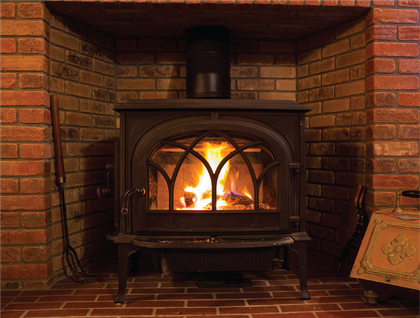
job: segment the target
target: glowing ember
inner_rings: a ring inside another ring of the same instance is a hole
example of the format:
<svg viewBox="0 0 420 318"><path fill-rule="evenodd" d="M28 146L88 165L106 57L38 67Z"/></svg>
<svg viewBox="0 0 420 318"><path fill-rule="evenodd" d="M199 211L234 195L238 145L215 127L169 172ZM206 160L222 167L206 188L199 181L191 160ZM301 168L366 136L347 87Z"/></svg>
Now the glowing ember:
<svg viewBox="0 0 420 318"><path fill-rule="evenodd" d="M229 161L223 166L219 175L216 187L217 195L216 210L226 210L249 209L253 208L253 199L245 187L242 191L238 191L238 182L239 172L229 174L230 166ZM184 196L180 198L181 207L179 210L212 210L212 191L210 175L203 165L203 169L198 178L197 187L189 186L184 189ZM204 143L204 157L207 161L212 169L214 174L218 166L225 156L235 149L225 142L217 145L209 143Z"/></svg>

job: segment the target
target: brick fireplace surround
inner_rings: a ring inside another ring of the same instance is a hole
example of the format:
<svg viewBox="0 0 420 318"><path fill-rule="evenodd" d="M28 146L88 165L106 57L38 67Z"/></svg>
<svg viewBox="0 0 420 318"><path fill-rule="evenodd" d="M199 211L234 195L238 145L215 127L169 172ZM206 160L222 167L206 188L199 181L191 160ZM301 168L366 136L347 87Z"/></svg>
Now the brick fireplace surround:
<svg viewBox="0 0 420 318"><path fill-rule="evenodd" d="M397 191L419 189L419 41L419 0L226 0L212 1L200 0L82 1L1 2L1 9L1 241L1 268L2 288L45 288L64 275L63 238L58 194L55 183L49 95L58 95L67 180L65 196L68 207L70 240L84 262L95 262L115 254L113 247L104 237L113 226L113 198L97 199L96 188L105 184L105 165L113 160L113 141L118 137L119 119L113 108L115 104L134 99L185 98L185 56L186 44L184 28L197 24L223 24L232 29L231 50L232 99L256 99L293 100L313 108L306 118L307 162L307 231L311 237L310 254L335 262L338 255L340 219L350 201L351 190L357 183L368 187L366 206L368 212L395 205ZM133 9L143 10L144 20L130 26L130 19L114 25L106 20L112 18L112 8L97 22L94 17L101 5L114 6L115 14L131 16ZM405 208L418 209L419 200L403 197L400 203ZM242 15L237 21L228 17ZM163 27L145 27L154 23Z"/></svg>

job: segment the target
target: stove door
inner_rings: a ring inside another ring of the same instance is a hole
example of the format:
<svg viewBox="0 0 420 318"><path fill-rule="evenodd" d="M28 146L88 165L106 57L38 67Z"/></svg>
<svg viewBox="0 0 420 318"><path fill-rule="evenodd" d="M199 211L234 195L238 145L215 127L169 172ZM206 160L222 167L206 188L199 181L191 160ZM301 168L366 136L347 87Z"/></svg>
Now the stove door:
<svg viewBox="0 0 420 318"><path fill-rule="evenodd" d="M132 198L131 221L133 234L162 233L209 234L214 235L230 233L287 233L291 232L290 217L298 214L298 209L293 198L299 195L299 180L289 167L296 166L296 160L288 140L277 130L256 120L225 115L212 120L211 116L196 116L176 119L159 123L139 138L135 144L131 157L129 183L131 188L146 188L146 197Z"/></svg>

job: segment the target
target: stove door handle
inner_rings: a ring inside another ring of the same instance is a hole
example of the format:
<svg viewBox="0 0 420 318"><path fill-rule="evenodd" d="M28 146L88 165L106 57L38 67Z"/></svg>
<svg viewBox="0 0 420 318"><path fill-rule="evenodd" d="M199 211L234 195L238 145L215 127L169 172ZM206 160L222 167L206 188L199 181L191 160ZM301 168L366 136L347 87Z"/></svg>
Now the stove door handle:
<svg viewBox="0 0 420 318"><path fill-rule="evenodd" d="M121 210L121 214L123 215L127 215L129 211L128 206L129 198L134 194L136 194L138 196L144 196L145 194L146 193L144 188L140 189L131 189L126 192L123 199L123 205Z"/></svg>

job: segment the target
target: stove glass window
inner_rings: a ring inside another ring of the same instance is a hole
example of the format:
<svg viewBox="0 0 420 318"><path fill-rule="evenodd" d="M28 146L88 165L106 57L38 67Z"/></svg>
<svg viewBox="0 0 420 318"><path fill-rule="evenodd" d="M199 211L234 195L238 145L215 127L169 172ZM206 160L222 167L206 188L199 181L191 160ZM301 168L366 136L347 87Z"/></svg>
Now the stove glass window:
<svg viewBox="0 0 420 318"><path fill-rule="evenodd" d="M161 142L152 153L148 160L149 170L149 210L198 211L208 212L248 210L277 210L279 206L279 162L265 141L255 138L242 136L221 132L209 132L204 134L191 134L187 136L172 138Z"/></svg>

